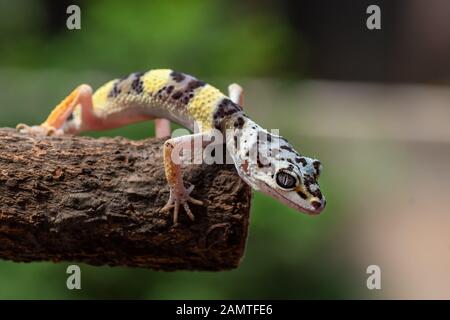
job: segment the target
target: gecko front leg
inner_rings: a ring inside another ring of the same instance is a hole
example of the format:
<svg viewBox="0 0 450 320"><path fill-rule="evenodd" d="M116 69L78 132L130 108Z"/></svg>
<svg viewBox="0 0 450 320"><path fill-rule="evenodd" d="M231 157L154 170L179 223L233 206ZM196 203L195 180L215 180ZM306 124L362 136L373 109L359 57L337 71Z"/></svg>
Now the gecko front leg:
<svg viewBox="0 0 450 320"><path fill-rule="evenodd" d="M177 225L180 205L184 207L186 213L191 220L195 219L193 214L188 205L189 202L199 205L203 205L202 201L192 198L190 194L195 186L193 185L186 190L182 177L181 166L181 161L179 157L179 152L183 150L191 149L193 144L195 146L199 145L203 148L212 143L215 144L215 140L211 143L211 133L206 132L174 138L167 140L164 145L164 162L166 178L170 188L170 194L168 202L161 210L161 212L168 212L173 208L174 210L173 223ZM233 82L228 88L230 99L234 102L243 106L244 100L243 88L239 85ZM156 129L157 137L162 137L167 136L170 132L169 122L163 118L156 121ZM200 139L200 142L196 143L196 139Z"/></svg>
<svg viewBox="0 0 450 320"><path fill-rule="evenodd" d="M173 220L174 226L178 221L179 209L182 205L186 213L191 220L196 219L189 207L189 202L198 205L203 205L202 201L192 198L190 195L194 187L193 185L187 189L185 188L182 176L181 165L183 160L181 158L180 151L193 150L193 146L201 146L201 150L211 143L210 140L210 134L206 132L173 138L166 141L164 145L164 166L166 178L170 189L170 194L168 202L161 210L161 212L169 212L173 207L174 211ZM194 150L194 152L198 151L200 150Z"/></svg>

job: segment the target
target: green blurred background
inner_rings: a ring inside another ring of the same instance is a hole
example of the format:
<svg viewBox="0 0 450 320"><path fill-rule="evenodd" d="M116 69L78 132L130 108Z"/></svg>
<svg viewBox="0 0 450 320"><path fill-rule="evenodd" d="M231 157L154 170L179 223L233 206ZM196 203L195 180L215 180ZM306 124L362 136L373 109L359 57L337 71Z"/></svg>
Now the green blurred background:
<svg viewBox="0 0 450 320"><path fill-rule="evenodd" d="M305 154L319 158L325 165L321 183L328 205L323 214L317 217L302 215L259 193L253 199L250 232L245 258L238 269L227 272L157 272L141 269L82 266L82 290L69 291L66 287L66 264L0 262L0 299L136 298L141 299L319 298L368 298L449 297L450 287L447 272L450 240L442 226L448 225L445 190L449 187L443 177L450 152L448 127L442 119L448 119L449 40L447 4L436 0L425 7L418 1L255 1L220 0L214 1L60 1L0 0L0 126L11 126L21 122L31 124L42 122L55 104L80 83L89 83L95 88L109 80L132 72L156 68L170 68L192 74L224 90L229 83L238 82L246 89L246 112L265 128L276 128ZM125 136L134 140L153 135L153 123L142 123L117 130L89 134L93 136ZM366 268L371 264L381 265L383 274L383 290L371 291L366 288ZM366 28L366 7L377 3L382 9L382 30L370 31ZM74 2L81 7L81 30L68 30L66 8ZM415 198L417 181L421 181L421 197ZM422 164L429 164L424 174ZM430 89L430 83L440 85ZM423 224L424 213L428 224Z"/></svg>

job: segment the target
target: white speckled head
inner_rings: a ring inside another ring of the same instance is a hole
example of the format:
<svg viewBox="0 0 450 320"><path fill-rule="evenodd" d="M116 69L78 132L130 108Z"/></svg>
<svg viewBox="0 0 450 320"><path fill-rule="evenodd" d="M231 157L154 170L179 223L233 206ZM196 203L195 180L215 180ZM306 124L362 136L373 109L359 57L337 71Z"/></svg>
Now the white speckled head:
<svg viewBox="0 0 450 320"><path fill-rule="evenodd" d="M326 202L320 190L318 181L322 168L321 161L303 156L296 151L283 137L270 133L243 115L237 115L230 120L226 137L228 150L242 179L254 188L278 200L292 208L308 214L318 214L324 209Z"/></svg>

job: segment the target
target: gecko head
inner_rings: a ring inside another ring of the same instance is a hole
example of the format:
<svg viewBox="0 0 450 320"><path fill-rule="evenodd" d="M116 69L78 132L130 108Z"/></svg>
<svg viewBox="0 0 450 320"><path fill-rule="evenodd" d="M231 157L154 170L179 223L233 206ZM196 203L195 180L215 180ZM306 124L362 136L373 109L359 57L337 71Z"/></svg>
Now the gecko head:
<svg viewBox="0 0 450 320"><path fill-rule="evenodd" d="M322 166L319 160L297 155L288 155L283 156L280 160L276 160L272 166L273 173L270 176L266 175L258 176L257 183L263 192L277 199L288 206L299 211L309 214L318 214L325 208L326 201L321 192L318 181L322 168Z"/></svg>
<svg viewBox="0 0 450 320"><path fill-rule="evenodd" d="M303 156L294 149L283 137L271 134L253 123L245 124L243 129L238 135L238 140L241 144L235 154L235 164L241 177L254 188L278 200L291 208L309 214L318 214L324 209L326 202L321 192L318 181L322 170L322 165L319 160Z"/></svg>

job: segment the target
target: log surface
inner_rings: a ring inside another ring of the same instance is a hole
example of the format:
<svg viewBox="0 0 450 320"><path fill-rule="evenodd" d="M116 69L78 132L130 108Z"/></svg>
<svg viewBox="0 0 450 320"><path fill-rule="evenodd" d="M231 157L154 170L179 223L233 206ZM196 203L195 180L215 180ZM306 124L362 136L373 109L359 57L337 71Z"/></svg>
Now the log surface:
<svg viewBox="0 0 450 320"><path fill-rule="evenodd" d="M162 154L163 140L154 138L141 141L131 141L124 138L94 138L69 136L49 137L20 134L12 129L0 129L0 258L20 262L43 261L59 261L82 262L94 265L145 267L162 270L223 270L237 268L243 256L248 231L251 190L238 176L232 165L192 165L185 168L184 173L185 182L194 184L193 197L206 202L205 206L190 205L197 220L191 222L180 208L179 225L173 226L172 215L158 212L168 200L169 190L164 175Z"/></svg>

